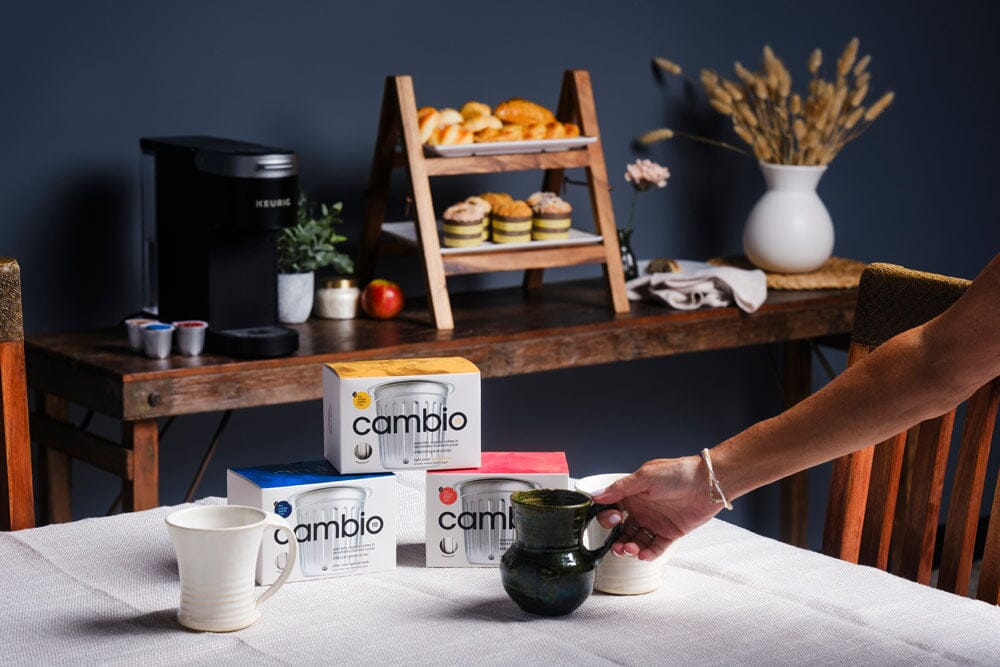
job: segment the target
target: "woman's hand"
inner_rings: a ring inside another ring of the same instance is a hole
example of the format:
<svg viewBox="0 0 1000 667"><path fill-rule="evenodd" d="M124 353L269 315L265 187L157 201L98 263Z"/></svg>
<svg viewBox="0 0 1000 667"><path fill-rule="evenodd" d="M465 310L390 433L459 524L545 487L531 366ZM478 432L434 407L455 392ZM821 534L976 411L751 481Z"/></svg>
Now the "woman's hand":
<svg viewBox="0 0 1000 667"><path fill-rule="evenodd" d="M678 459L657 459L646 462L636 473L615 482L601 492L593 494L594 502L619 505L625 512L625 523L617 540L612 547L614 554L636 556L642 560L651 560L661 555L671 543L707 521L720 511L722 505L713 502L709 495L707 470L701 457L692 456ZM617 510L606 510L597 515L601 525L607 528L623 521L622 513Z"/></svg>

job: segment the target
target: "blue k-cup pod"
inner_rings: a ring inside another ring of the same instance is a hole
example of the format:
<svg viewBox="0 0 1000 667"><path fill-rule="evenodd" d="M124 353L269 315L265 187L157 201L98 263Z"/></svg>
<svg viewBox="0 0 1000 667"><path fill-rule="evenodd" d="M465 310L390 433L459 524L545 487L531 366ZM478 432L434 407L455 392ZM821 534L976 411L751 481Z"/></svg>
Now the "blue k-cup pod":
<svg viewBox="0 0 1000 667"><path fill-rule="evenodd" d="M171 350L172 338L175 327L171 324L155 322L143 325L142 329L143 335L144 351L146 356L155 359L163 359L169 357Z"/></svg>

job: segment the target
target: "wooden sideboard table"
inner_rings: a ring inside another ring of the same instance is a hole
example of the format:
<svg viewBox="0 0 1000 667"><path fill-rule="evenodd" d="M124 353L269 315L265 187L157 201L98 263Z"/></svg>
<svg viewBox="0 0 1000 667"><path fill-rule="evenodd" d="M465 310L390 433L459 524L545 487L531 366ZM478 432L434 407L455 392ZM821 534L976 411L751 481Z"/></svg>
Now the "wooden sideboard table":
<svg viewBox="0 0 1000 667"><path fill-rule="evenodd" d="M364 318L342 321L313 319L295 327L300 333L300 350L292 356L277 359L247 360L211 355L154 360L129 352L124 331L117 328L29 336L25 343L28 383L37 393L31 428L33 438L45 448L49 517L53 522L70 520L69 460L77 457L123 479L123 506L127 511L158 507L158 418L311 400L322 397L321 364L334 361L423 356L463 356L476 363L487 378L768 343L784 343L785 398L789 405L810 392L810 339L848 334L857 298L855 289L796 292L773 291L757 314L746 315L733 308L680 312L652 304L634 303L630 313L613 315L608 307L606 286L597 279L548 284L531 291L513 288L453 295L455 330L435 330L424 303L417 301L396 320L376 321ZM792 478L782 488L783 536L792 543L805 543L804 485ZM70 402L122 420L122 443L116 443L65 422Z"/></svg>

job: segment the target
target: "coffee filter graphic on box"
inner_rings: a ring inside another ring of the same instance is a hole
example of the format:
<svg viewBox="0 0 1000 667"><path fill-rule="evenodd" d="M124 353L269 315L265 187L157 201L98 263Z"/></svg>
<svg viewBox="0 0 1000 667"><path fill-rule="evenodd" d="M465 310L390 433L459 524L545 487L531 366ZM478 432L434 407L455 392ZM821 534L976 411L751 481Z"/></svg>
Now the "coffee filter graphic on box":
<svg viewBox="0 0 1000 667"><path fill-rule="evenodd" d="M310 527L313 539L302 543L299 550L299 561L302 574L307 577L327 575L334 570L344 572L357 569L361 566L357 555L362 543L362 533L361 526L364 521L364 509L365 501L371 492L367 487L351 486L338 486L313 489L295 495L290 499L296 514L296 524ZM358 526L353 530L345 529L346 526Z"/></svg>
<svg viewBox="0 0 1000 667"><path fill-rule="evenodd" d="M372 387L370 392L374 398L377 416L388 420L394 427L378 434L379 449L382 467L388 469L413 469L439 466L447 462L447 451L444 446L447 421L447 398L454 388L451 384L434 380L417 379L386 382Z"/></svg>
<svg viewBox="0 0 1000 667"><path fill-rule="evenodd" d="M498 562L503 553L516 540L516 532L510 520L510 496L512 492L540 488L539 484L529 481L511 478L480 478L465 481L458 484L456 490L460 496L463 515L474 517L474 525L464 532L466 558L469 563L482 564L493 564Z"/></svg>

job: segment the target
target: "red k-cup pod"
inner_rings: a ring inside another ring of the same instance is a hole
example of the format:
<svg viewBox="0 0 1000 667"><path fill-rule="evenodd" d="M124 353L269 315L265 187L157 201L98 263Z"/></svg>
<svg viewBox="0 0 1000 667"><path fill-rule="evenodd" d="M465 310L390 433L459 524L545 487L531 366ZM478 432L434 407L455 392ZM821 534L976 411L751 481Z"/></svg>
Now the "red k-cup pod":
<svg viewBox="0 0 1000 667"><path fill-rule="evenodd" d="M175 340L177 349L180 354L187 356L197 356L201 354L204 348L205 340L205 336L208 326L207 322L199 320L183 320L173 322L175 329Z"/></svg>

